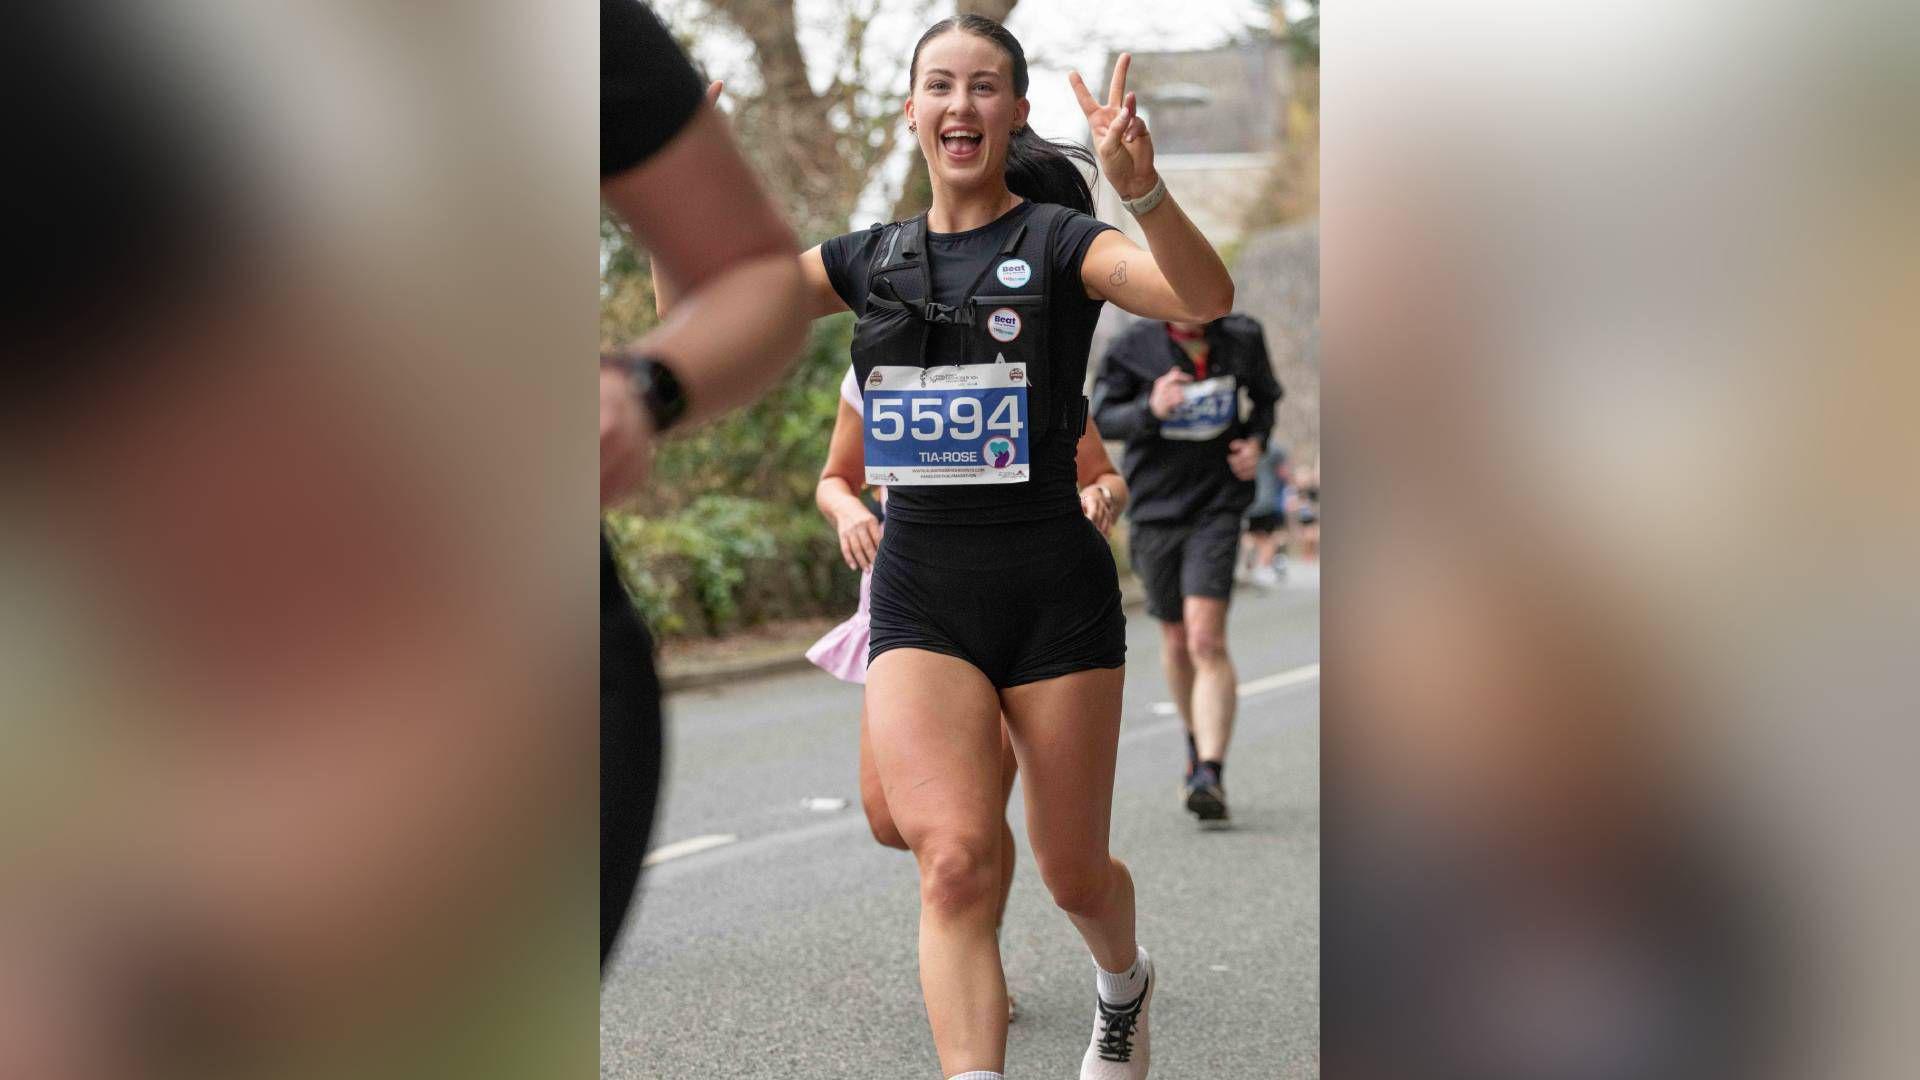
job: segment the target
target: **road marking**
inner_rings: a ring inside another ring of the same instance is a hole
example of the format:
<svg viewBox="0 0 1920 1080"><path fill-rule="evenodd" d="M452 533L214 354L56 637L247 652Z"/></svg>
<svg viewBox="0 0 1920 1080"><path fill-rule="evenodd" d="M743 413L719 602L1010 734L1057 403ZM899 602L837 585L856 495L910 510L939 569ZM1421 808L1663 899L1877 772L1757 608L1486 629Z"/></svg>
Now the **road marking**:
<svg viewBox="0 0 1920 1080"><path fill-rule="evenodd" d="M1241 684L1237 688L1238 696L1243 698L1316 680L1320 674L1320 666L1318 662ZM1161 701L1152 706L1153 714L1159 716L1177 716L1177 706L1171 701Z"/></svg>
<svg viewBox="0 0 1920 1080"><path fill-rule="evenodd" d="M868 824L863 815L836 815L812 824L751 837L743 842L735 834L717 834L697 837L662 846L648 855L642 865L649 866L725 846L727 851L713 859L666 868L646 880L655 887L683 875L698 874L737 859L751 857L758 852L865 829ZM1312 682L1318 679L1320 664L1315 663L1255 680L1239 686L1241 696L1248 696ZM1176 720L1143 724L1121 733L1119 742L1124 745L1178 731L1182 725ZM1171 717L1175 711L1171 703L1162 703L1153 711ZM812 799L802 803L810 807Z"/></svg>
<svg viewBox="0 0 1920 1080"><path fill-rule="evenodd" d="M1237 689L1241 697L1253 696L1268 691L1309 682L1318 679L1320 674L1320 664L1316 662L1295 669L1241 684Z"/></svg>
<svg viewBox="0 0 1920 1080"><path fill-rule="evenodd" d="M653 866L667 861L736 842L739 838L734 834L709 834L667 844L653 850L643 859L643 866Z"/></svg>

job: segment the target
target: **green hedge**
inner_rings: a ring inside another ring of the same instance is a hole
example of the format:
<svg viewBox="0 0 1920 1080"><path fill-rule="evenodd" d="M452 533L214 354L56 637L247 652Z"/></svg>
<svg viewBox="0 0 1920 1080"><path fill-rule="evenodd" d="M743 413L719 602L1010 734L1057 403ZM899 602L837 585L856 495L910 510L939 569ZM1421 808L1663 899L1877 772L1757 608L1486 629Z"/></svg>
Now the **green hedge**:
<svg viewBox="0 0 1920 1080"><path fill-rule="evenodd" d="M607 529L627 584L651 627L662 636L719 636L774 619L850 613L857 602L857 578L843 566L833 530L814 512L796 513L789 507L740 496L705 495L678 513L662 518L609 514Z"/></svg>
<svg viewBox="0 0 1920 1080"><path fill-rule="evenodd" d="M604 524L629 589L657 634L666 637L725 635L769 620L850 613L857 602L858 578L841 560L836 536L814 507L813 494L838 406L838 389L848 362L851 318L843 316L817 322L807 351L787 378L755 405L665 443L658 456L647 496L631 511L606 514Z"/></svg>

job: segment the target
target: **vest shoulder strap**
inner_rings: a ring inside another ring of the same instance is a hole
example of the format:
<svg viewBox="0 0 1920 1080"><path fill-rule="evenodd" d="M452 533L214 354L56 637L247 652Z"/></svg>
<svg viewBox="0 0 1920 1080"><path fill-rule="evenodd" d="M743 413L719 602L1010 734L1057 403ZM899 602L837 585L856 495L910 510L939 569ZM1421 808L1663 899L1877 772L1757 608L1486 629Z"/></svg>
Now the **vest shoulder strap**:
<svg viewBox="0 0 1920 1080"><path fill-rule="evenodd" d="M924 264L926 245L926 217L922 214L910 219L887 226L874 250L870 273L875 276L910 265Z"/></svg>

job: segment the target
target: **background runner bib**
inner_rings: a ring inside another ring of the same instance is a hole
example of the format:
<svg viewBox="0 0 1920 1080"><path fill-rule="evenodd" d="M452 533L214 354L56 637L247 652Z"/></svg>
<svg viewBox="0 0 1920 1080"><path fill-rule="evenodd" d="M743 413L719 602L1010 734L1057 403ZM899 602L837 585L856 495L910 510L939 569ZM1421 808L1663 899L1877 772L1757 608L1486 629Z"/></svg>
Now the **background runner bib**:
<svg viewBox="0 0 1920 1080"><path fill-rule="evenodd" d="M1023 483L1030 477L1028 426L1027 373L1023 364L996 363L931 367L878 366L867 376L863 389L863 421L866 483L875 486Z"/></svg>
<svg viewBox="0 0 1920 1080"><path fill-rule="evenodd" d="M1185 399L1161 425L1159 434L1166 439L1188 441L1206 441L1219 437L1238 417L1238 398L1236 378L1231 375L1223 375L1183 386Z"/></svg>

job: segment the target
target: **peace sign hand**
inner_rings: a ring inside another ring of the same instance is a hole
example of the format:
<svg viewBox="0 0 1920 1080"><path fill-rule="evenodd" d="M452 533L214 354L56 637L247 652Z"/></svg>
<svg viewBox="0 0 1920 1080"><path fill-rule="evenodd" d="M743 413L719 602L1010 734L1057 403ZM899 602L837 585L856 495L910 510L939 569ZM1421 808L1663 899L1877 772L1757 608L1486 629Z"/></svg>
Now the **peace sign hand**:
<svg viewBox="0 0 1920 1080"><path fill-rule="evenodd" d="M1130 54L1122 53L1116 63L1106 103L1102 104L1091 95L1077 71L1069 73L1069 82L1090 125L1099 162L1113 188L1125 199L1139 198L1152 189L1157 180L1153 165L1153 148L1144 121L1137 117L1137 96L1124 88L1131 60Z"/></svg>

